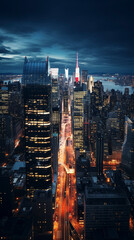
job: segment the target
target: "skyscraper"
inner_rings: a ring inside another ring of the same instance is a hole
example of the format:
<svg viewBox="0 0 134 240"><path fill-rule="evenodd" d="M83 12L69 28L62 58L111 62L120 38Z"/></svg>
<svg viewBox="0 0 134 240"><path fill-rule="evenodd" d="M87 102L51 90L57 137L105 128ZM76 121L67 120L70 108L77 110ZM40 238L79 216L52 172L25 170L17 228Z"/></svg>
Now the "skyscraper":
<svg viewBox="0 0 134 240"><path fill-rule="evenodd" d="M103 102L103 98L104 92L102 82L98 81L94 83L94 87L92 87L91 103L91 104L93 115L100 115L101 109L102 111Z"/></svg>
<svg viewBox="0 0 134 240"><path fill-rule="evenodd" d="M84 147L84 140L83 136L84 126L83 128L84 122L84 96L86 95L86 91L84 91L82 87L79 86L74 89L74 101L73 122L73 129L74 143L74 147L75 149L78 148L82 150Z"/></svg>
<svg viewBox="0 0 134 240"><path fill-rule="evenodd" d="M24 66L23 79L25 84L24 89L24 101L25 123L25 148L26 170L26 181L27 197L32 198L34 197L34 192L37 190L47 190L51 189L52 185L51 160L51 90L50 79L47 72L48 72L47 65L48 67L48 58L46 63L34 62L27 62L25 58Z"/></svg>
<svg viewBox="0 0 134 240"><path fill-rule="evenodd" d="M26 179L27 197L33 198L35 190L46 190L51 189L51 86L35 85L31 85L31 84L24 87L24 93L25 115L25 148L26 170Z"/></svg>
<svg viewBox="0 0 134 240"><path fill-rule="evenodd" d="M31 61L26 57L25 56L23 71L22 84L26 85L27 84L38 84L42 85L46 84L50 84L50 76L49 78L50 72L50 67L49 58L47 57L46 61L41 61L39 62L35 61Z"/></svg>
<svg viewBox="0 0 134 240"><path fill-rule="evenodd" d="M77 55L76 65L75 72L75 81L77 84L80 80L80 75L78 63L78 52Z"/></svg>

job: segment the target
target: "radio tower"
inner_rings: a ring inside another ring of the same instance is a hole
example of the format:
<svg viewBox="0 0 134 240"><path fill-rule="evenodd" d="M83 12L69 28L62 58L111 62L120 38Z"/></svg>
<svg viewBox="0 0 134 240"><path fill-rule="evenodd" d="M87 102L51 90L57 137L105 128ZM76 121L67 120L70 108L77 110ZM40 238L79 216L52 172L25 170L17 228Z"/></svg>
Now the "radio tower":
<svg viewBox="0 0 134 240"><path fill-rule="evenodd" d="M76 62L75 75L75 80L77 84L80 80L80 76L78 62L78 51L77 54L77 58Z"/></svg>

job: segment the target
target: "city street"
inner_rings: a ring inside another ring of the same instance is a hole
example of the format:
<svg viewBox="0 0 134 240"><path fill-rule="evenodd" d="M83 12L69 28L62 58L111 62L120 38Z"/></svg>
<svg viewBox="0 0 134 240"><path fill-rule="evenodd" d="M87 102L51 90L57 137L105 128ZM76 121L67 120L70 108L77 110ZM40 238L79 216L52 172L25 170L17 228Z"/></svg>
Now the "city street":
<svg viewBox="0 0 134 240"><path fill-rule="evenodd" d="M60 134L60 143L58 157L58 178L56 196L56 207L54 215L54 235L53 239L60 240L67 240L69 237L69 218L71 221L71 219L76 217L76 189L75 184L76 186L75 170L74 153L73 146L73 142L71 128L71 118L70 114L66 114L62 111L61 133ZM70 105L68 108L71 109Z"/></svg>

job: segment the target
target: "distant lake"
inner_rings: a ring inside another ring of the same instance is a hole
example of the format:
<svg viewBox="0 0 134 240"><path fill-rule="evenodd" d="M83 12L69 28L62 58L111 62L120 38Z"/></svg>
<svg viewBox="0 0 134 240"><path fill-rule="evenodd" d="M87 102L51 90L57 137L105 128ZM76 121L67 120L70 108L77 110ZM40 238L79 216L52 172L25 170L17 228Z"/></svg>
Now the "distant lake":
<svg viewBox="0 0 134 240"><path fill-rule="evenodd" d="M115 82L109 81L106 79L112 80L116 79L115 77L111 77L95 76L93 75L94 82L100 80L102 83L104 87L104 91L114 89L114 90L118 90L122 92L123 94L125 89L125 88L129 88L129 94L132 94L134 92L134 88L133 88L130 86L126 86L116 85Z"/></svg>

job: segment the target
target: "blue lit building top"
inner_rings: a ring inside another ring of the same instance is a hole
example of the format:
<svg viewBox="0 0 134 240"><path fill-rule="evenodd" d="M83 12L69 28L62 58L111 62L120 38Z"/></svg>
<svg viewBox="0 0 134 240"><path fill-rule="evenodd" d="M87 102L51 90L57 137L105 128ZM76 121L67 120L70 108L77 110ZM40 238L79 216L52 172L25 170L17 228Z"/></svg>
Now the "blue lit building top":
<svg viewBox="0 0 134 240"><path fill-rule="evenodd" d="M26 57L25 56L23 71L22 84L26 85L29 84L38 84L42 85L49 84L51 83L49 74L50 70L50 65L48 57L47 57L46 61L31 61Z"/></svg>

